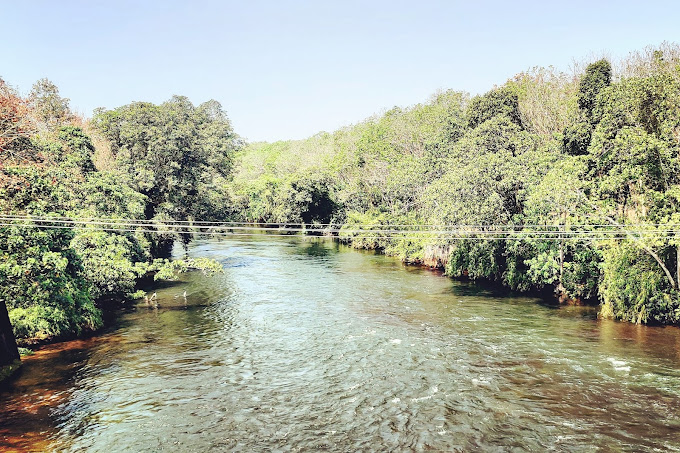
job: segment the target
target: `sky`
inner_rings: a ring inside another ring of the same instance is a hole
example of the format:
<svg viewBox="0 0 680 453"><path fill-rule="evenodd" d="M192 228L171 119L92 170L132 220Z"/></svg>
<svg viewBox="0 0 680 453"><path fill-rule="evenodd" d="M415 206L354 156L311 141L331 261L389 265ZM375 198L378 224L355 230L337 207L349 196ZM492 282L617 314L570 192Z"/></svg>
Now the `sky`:
<svg viewBox="0 0 680 453"><path fill-rule="evenodd" d="M251 142L306 138L320 131L332 131L397 106L404 107L423 102L440 89L455 89L478 95L535 66L552 66L567 72L575 61L582 62L603 55L616 59L662 41L680 42L680 1L548 1L317 0L303 1L274 0L208 1L138 0L134 1L0 0L0 77L26 95L35 81L46 76L59 87L61 95L70 99L72 109L88 117L96 107L115 108L134 101L163 102L175 94L187 96L195 105L213 98L221 103L237 133Z"/></svg>

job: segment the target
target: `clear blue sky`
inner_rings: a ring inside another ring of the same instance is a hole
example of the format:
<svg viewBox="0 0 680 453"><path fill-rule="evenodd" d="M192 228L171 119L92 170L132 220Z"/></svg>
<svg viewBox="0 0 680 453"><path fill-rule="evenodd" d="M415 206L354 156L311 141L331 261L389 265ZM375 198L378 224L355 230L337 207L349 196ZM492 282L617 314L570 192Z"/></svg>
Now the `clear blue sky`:
<svg viewBox="0 0 680 453"><path fill-rule="evenodd" d="M322 130L331 131L394 106L406 106L425 101L435 90L450 88L478 94L533 66L553 66L566 70L572 61L606 53L615 58L663 41L680 42L680 2L670 1L435 1L353 1L274 1L173 1L167 0L137 1L0 0L1 45L0 76L26 94L35 80L46 76L59 86L62 96L70 98L72 108L89 116L95 107L113 108L134 101L162 102L175 94L186 95L196 104L212 98L222 103L238 133L252 141L303 138Z"/></svg>

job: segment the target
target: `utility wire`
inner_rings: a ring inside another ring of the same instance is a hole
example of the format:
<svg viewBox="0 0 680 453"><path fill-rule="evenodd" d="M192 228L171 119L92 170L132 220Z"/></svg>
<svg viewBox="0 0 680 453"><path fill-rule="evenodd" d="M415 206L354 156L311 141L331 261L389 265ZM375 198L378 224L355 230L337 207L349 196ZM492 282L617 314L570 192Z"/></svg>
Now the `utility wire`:
<svg viewBox="0 0 680 453"><path fill-rule="evenodd" d="M168 222L159 221L153 222L149 220L133 219L82 218L75 219L68 217L40 217L36 216L0 214L0 218L17 221L23 220L30 221L59 222L91 224L108 224L153 225L165 224L192 227L219 227L232 228L241 225L252 226L256 228L270 228L270 226L296 226L313 227L334 226L340 224L321 224L297 222L265 223L239 222L229 222L177 221L173 220ZM579 224L561 225L533 224L452 224L447 226L459 228L506 228L549 227L556 228L573 227L577 228L592 227L606 227L610 228L617 225L608 224ZM674 226L680 227L680 224L660 224L644 223L635 226L653 226L662 225L667 227ZM423 224L414 226L425 227L444 227L448 225ZM373 224L369 227L380 226L399 226L387 224Z"/></svg>
<svg viewBox="0 0 680 453"><path fill-rule="evenodd" d="M423 233L433 234L429 232L401 232L394 235L373 235L371 230L363 230L364 235L354 235L339 238L357 240L364 239L374 240L383 239L422 239L455 240L532 240L544 239L561 240L565 239L590 241L601 240L624 239L629 231L591 232L594 234L583 234L578 236L564 237L558 232L553 232L549 235L535 235L530 231L513 231L514 236L506 235L478 235L474 232L445 236L423 236ZM96 226L92 229L99 231L125 233L179 234L190 234L198 236L204 235L213 236L259 236L264 235L268 236L291 237L292 234L272 233L273 229L265 229L258 232L205 231L189 231L165 230L146 228L108 228L104 226ZM22 223L0 223L0 227L5 226L10 226L28 229L32 228L45 229L75 230L84 228L76 225L53 225L37 224L33 225ZM656 234L642 236L643 232L639 238L650 239L667 239L673 236ZM325 235L327 236L310 236L313 237L338 238L337 236ZM442 234L452 234L449 232L442 232Z"/></svg>
<svg viewBox="0 0 680 453"><path fill-rule="evenodd" d="M300 231L338 229L339 224L321 224L297 222L265 223L243 222L173 221L166 222L162 221L153 222L149 220L131 219L88 218L76 219L65 217L48 217L8 215L0 213L0 219L8 221L23 221L65 223L90 225L94 224L105 225L140 226L167 226L201 228L260 229L270 229L274 227L293 229L297 227ZM611 229L615 227L624 230L629 230L624 225L620 226L609 224L577 224L559 225L537 224L460 224L438 225L434 224L412 225L420 229L399 229L395 227L408 225L388 224L373 224L359 227L362 231L369 227L373 231L434 231L427 229L423 230L419 228L450 228L445 231L476 228L499 229L511 231L530 228L556 228L563 232L583 230L587 228L604 228ZM680 229L680 224L664 224L645 223L631 226L638 228L663 226L663 230L675 230ZM375 228L375 227L393 227L389 230ZM347 231L352 229L342 226L342 230ZM337 228L323 228L327 226Z"/></svg>
<svg viewBox="0 0 680 453"><path fill-rule="evenodd" d="M249 222L227 221L174 220L167 222L149 223L149 220L141 219L129 219L94 217L73 220L72 218L60 216L43 216L0 214L0 218L8 220L12 219L38 221L59 221L79 223L90 223L136 225L165 225L203 227L217 226L230 227L251 227L261 229L275 227L287 227L304 226L307 230L311 228L332 227L340 225L336 223L275 222ZM389 224L375 223L369 227L392 227L445 228L555 228L612 227L612 224L575 224L559 225L537 224L410 224ZM635 225L637 227L652 227L659 226L680 228L680 224L646 223Z"/></svg>
<svg viewBox="0 0 680 453"><path fill-rule="evenodd" d="M349 235L359 233L379 233L395 235L407 234L414 235L437 235L446 234L490 236L512 234L521 234L555 236L577 236L622 234L626 233L645 234L680 234L680 229L673 229L669 228L649 230L617 228L611 228L591 230L585 229L573 230L542 230L524 229L520 230L510 229L476 230L467 226L455 229L447 230L394 230L366 228L353 229L349 228L328 228L324 229L306 228L278 228L287 232L316 232L329 234L333 233ZM277 231L273 228L257 227L227 226L223 227L192 225L156 224L152 223L142 224L122 223L49 220L34 222L43 226L66 226L74 228L95 226L106 227L117 227L112 229L121 230L121 227L133 227L138 230L145 227L147 231L159 231L158 228L165 228L168 232L179 233L188 233L193 232L200 233L217 232L221 230L254 231L258 232ZM6 221L10 220L0 216L0 221ZM8 224L20 225L16 221Z"/></svg>

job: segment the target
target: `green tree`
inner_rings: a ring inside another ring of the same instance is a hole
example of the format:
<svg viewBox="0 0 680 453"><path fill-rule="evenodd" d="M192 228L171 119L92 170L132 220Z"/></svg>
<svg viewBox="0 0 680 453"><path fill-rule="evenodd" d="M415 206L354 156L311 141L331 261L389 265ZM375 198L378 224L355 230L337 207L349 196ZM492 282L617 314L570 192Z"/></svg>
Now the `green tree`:
<svg viewBox="0 0 680 453"><path fill-rule="evenodd" d="M161 105L138 102L114 110L98 112L94 119L94 125L111 141L113 153L121 170L129 176L132 188L146 197L145 218L160 223L173 220L205 219L203 212L197 211L196 207L206 208L206 188L213 187L215 178L227 175L230 169L231 154L237 150L241 142L218 103L211 101L195 108L186 97L176 96ZM149 235L153 256L168 256L173 240L173 235Z"/></svg>
<svg viewBox="0 0 680 453"><path fill-rule="evenodd" d="M42 131L53 131L62 126L67 125L71 115L71 111L69 105L69 99L60 96L58 87L52 82L46 78L38 80L34 85L28 97L28 101L32 114Z"/></svg>
<svg viewBox="0 0 680 453"><path fill-rule="evenodd" d="M600 115L595 112L597 104L598 94L611 84L611 65L607 60L603 59L587 66L585 73L580 82L577 97L579 110L579 114L575 121L564 129L563 138L563 146L566 153L572 155L585 155L590 144L594 127L600 119Z"/></svg>
<svg viewBox="0 0 680 453"><path fill-rule="evenodd" d="M84 329L95 329L101 325L101 313L95 306L89 291L89 287L84 278L82 264L78 256L69 244L74 234L67 230L32 228L28 226L0 227L0 300L8 307L10 319L17 337L44 338L79 333Z"/></svg>
<svg viewBox="0 0 680 453"><path fill-rule="evenodd" d="M587 119L592 123L594 119L593 116L593 111L596 105L597 97L601 90L610 85L611 81L612 71L611 65L607 60L602 59L587 66L585 73L579 85L578 100L578 106L585 114Z"/></svg>
<svg viewBox="0 0 680 453"><path fill-rule="evenodd" d="M147 268L144 253L136 239L130 234L113 234L93 229L83 229L71 240L70 245L80 258L83 266L82 276L90 284L92 297L96 300L101 301L105 299L117 301L129 299L135 291L135 286L138 279L146 274Z"/></svg>
<svg viewBox="0 0 680 453"><path fill-rule="evenodd" d="M468 127L474 128L487 121L499 115L508 117L515 125L522 127L522 123L518 99L518 95L514 88L509 86L505 86L490 91L484 95L473 98L470 103L467 109L466 115L468 119Z"/></svg>

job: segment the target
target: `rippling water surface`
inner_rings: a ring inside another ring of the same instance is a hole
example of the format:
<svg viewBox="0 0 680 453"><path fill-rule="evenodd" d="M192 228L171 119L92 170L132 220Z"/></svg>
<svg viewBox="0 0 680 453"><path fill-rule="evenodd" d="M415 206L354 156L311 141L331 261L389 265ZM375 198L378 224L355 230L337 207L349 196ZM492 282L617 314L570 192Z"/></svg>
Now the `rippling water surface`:
<svg viewBox="0 0 680 453"><path fill-rule="evenodd" d="M0 445L11 449L77 451L203 451L208 449L238 451L470 451L598 451L680 451L680 329L647 327L597 320L592 309L552 307L532 298L500 295L417 268L406 267L391 258L348 250L330 242L298 239L260 238L245 240L193 244L191 255L214 257L224 265L225 273L212 277L192 273L176 284L157 289L160 305L157 310L140 305L122 315L115 326L99 337L47 346L26 361L20 376L0 396Z"/></svg>

